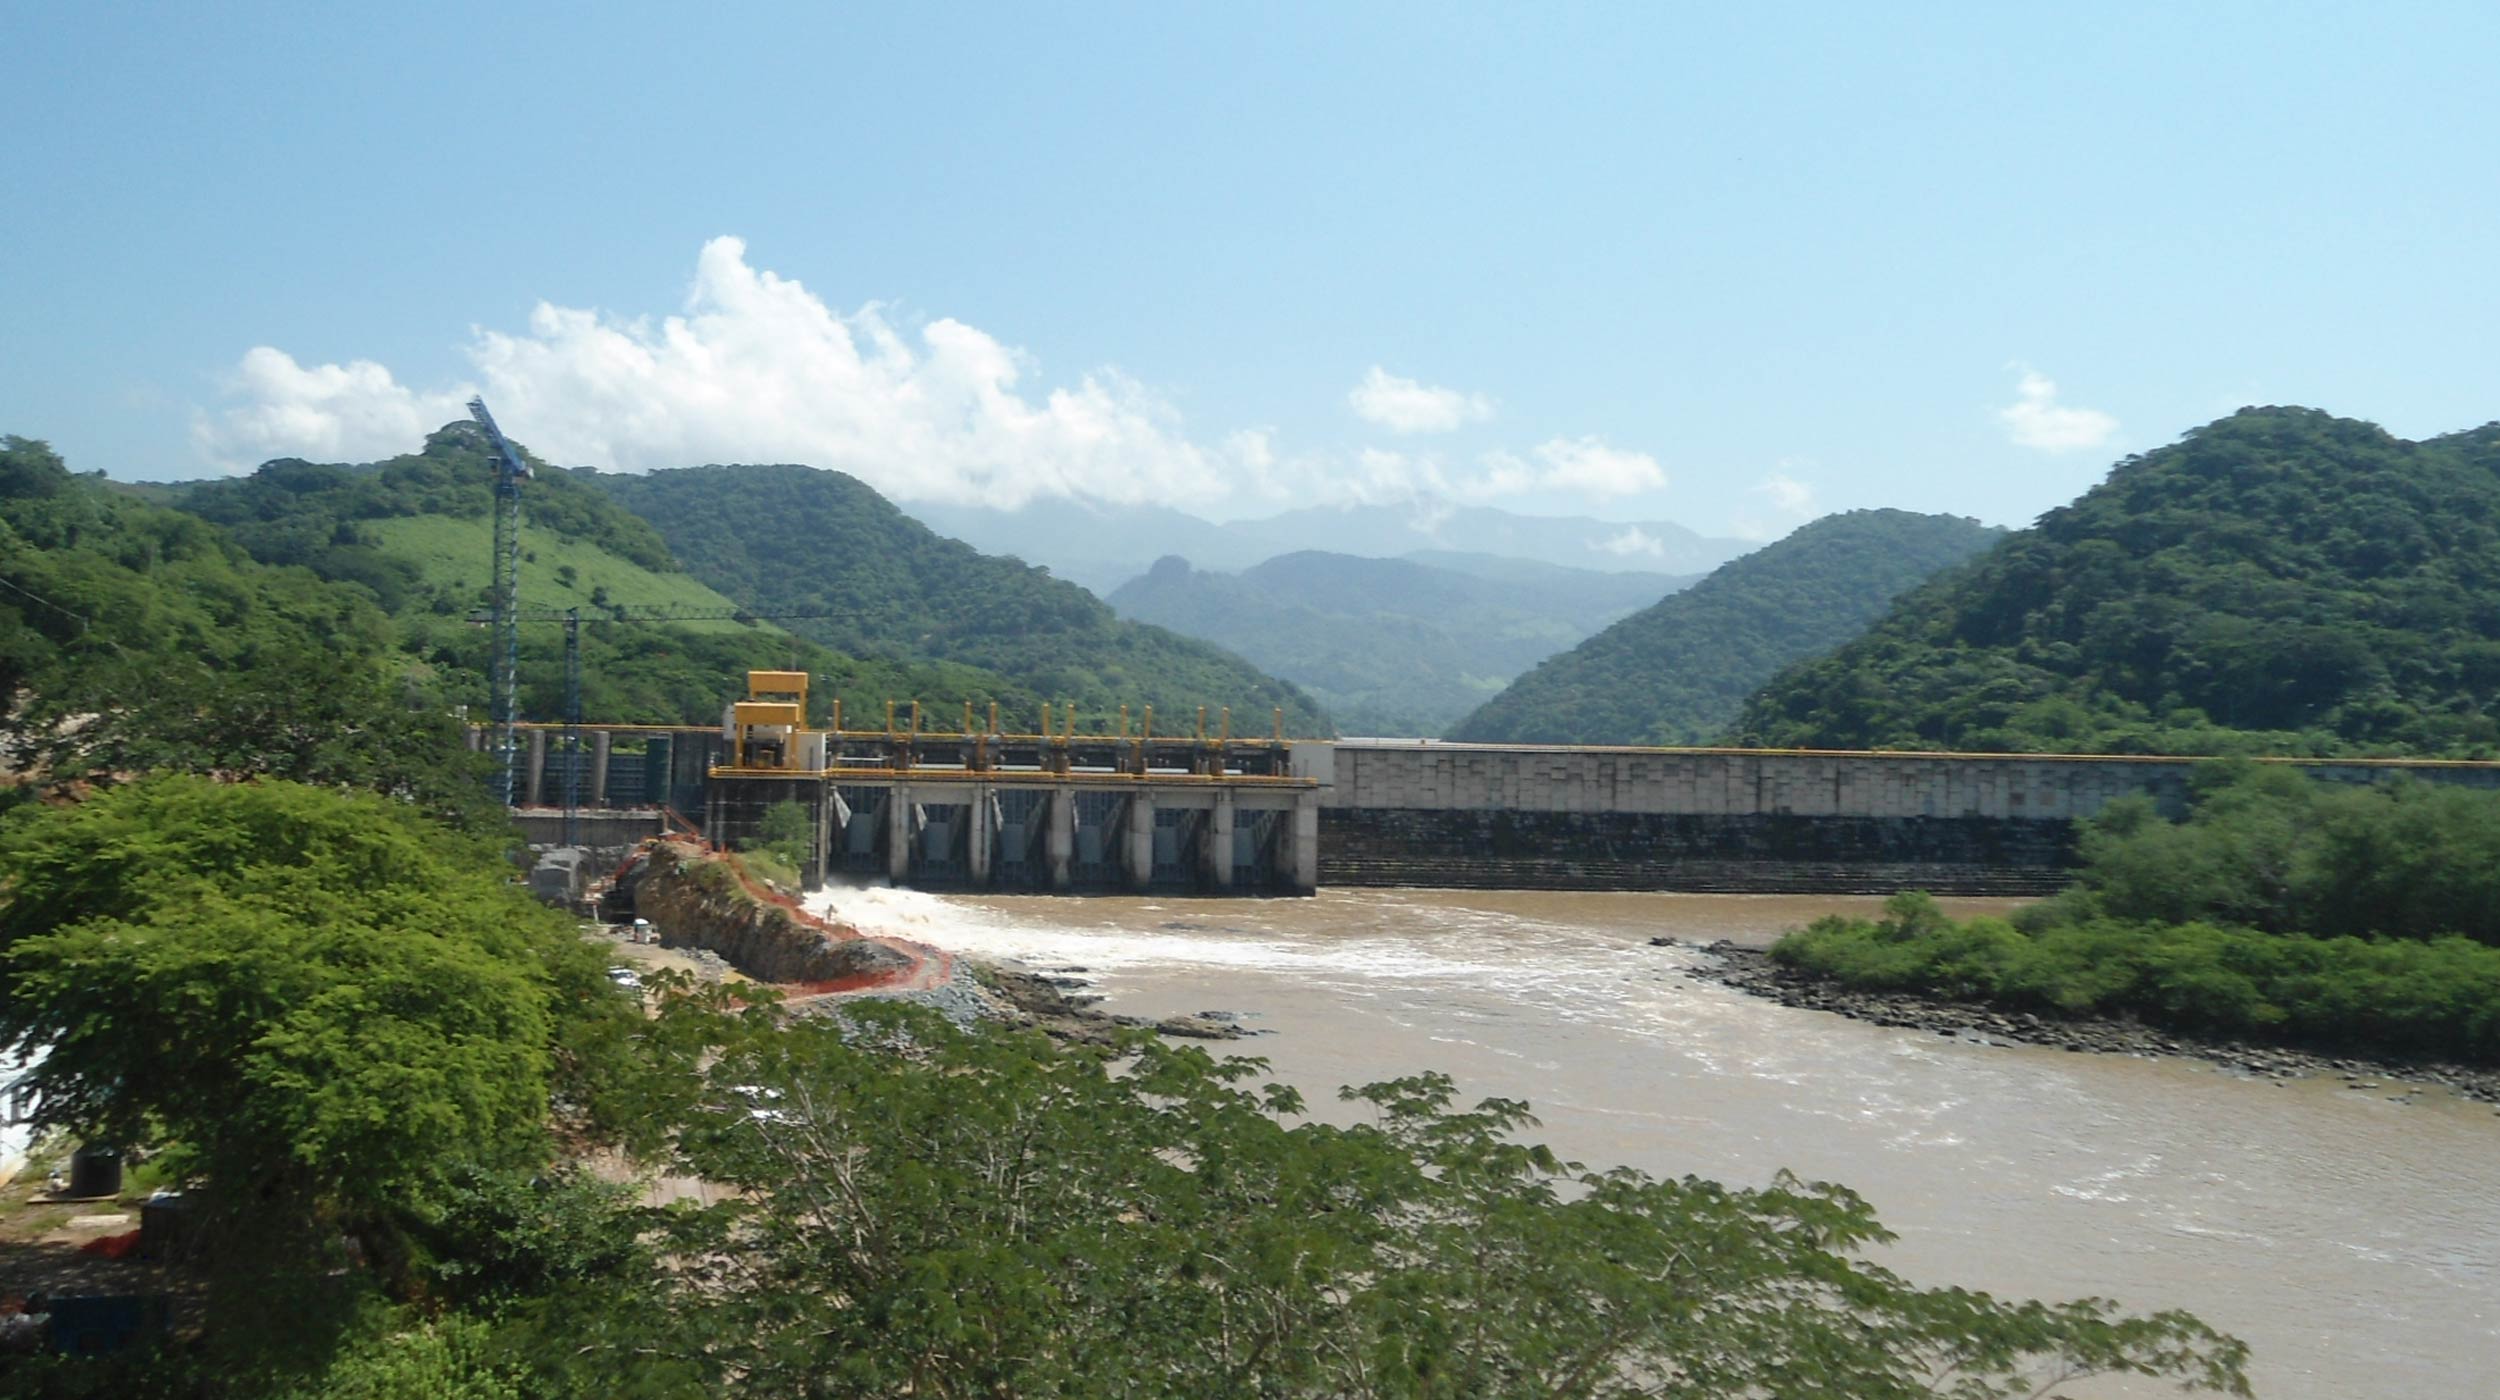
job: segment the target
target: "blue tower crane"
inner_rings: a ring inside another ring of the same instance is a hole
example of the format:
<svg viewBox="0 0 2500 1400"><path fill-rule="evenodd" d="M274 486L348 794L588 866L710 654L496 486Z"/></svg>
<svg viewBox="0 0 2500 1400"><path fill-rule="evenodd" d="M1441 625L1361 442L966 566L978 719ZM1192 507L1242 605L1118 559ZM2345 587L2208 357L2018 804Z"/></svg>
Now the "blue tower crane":
<svg viewBox="0 0 2500 1400"><path fill-rule="evenodd" d="M495 452L493 568L491 591L492 640L491 717L502 797L508 807L516 801L518 694L518 567L520 559L520 484L531 475L528 465L502 433L481 397L473 397L467 404L470 415L486 433Z"/></svg>

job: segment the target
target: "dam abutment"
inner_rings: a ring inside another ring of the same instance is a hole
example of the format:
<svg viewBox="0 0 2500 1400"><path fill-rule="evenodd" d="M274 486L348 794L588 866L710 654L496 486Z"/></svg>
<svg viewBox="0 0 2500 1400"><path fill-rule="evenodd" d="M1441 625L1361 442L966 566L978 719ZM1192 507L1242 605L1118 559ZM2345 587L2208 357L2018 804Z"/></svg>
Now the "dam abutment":
<svg viewBox="0 0 2500 1400"><path fill-rule="evenodd" d="M2191 776L2206 758L1607 748L1360 740L1336 742L1306 765L1320 780L1319 882L1326 885L1772 893L1887 893L1905 889L1969 895L2037 895L2060 888L2074 866L2078 823L2122 797L2144 796L2174 818L2186 809ZM2458 760L2273 760L2328 782L2426 781L2500 789L2500 764Z"/></svg>

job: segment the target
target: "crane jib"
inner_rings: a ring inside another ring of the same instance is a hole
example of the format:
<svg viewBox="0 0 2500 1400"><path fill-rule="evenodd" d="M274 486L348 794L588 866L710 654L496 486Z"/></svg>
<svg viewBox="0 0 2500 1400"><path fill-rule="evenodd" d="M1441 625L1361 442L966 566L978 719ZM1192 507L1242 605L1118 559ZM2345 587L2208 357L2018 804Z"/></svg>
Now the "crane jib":
<svg viewBox="0 0 2500 1400"><path fill-rule="evenodd" d="M502 433L481 397L474 397L466 404L471 416L486 432L498 456L501 475L506 478L528 479L531 475L530 469Z"/></svg>

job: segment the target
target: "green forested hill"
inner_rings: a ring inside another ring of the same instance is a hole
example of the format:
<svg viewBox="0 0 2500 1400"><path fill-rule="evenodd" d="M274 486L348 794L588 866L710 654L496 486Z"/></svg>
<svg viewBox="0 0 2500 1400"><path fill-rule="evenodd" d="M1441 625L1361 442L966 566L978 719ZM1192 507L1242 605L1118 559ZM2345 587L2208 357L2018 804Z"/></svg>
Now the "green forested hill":
<svg viewBox="0 0 2500 1400"><path fill-rule="evenodd" d="M275 564L302 564L328 577L360 582L373 589L386 610L400 611L410 592L429 582L420 563L401 556L378 540L364 522L420 518L489 520L493 474L483 430L462 421L432 432L419 452L373 464L341 465L279 458L240 478L184 484L164 491L174 504L225 527L256 559ZM573 540L648 571L669 572L676 568L660 538L646 523L564 474L550 471L523 448L536 472L525 493L528 526L537 534Z"/></svg>
<svg viewBox="0 0 2500 1400"><path fill-rule="evenodd" d="M1750 555L1731 561L1700 581L1540 664L1451 730L1449 738L1478 742L1591 743L1686 745L1723 738L1749 693L1785 665L1842 644L1879 616L1894 597L2003 539L2002 532L1963 518L1869 509L1825 517Z"/></svg>
<svg viewBox="0 0 2500 1400"><path fill-rule="evenodd" d="M94 477L73 475L45 443L0 436L0 705L22 689L53 695L122 660L163 672L212 673L250 667L279 652L320 649L346 659L375 650L388 641L387 620L360 593L328 587L308 572L261 566L216 526L127 495Z"/></svg>
<svg viewBox="0 0 2500 1400"><path fill-rule="evenodd" d="M836 616L788 623L789 629L849 653L979 666L1044 699L1075 701L1091 723L1125 705L1154 705L1167 729L1200 706L1233 708L1237 727L1263 729L1271 708L1282 707L1289 733L1331 733L1330 719L1308 696L1214 645L1122 619L1086 590L1010 558L991 556L930 531L861 482L842 473L791 464L694 467L641 475L577 474L653 524L689 573L740 603L763 611L832 611Z"/></svg>
<svg viewBox="0 0 2500 1400"><path fill-rule="evenodd" d="M456 824L492 831L503 819L465 754L446 696L414 674L395 648L392 623L363 588L323 580L306 569L261 564L214 524L129 493L95 475L77 476L42 442L0 435L0 809L25 801L48 779L99 778L168 769L233 775L270 773L325 787L391 794Z"/></svg>
<svg viewBox="0 0 2500 1400"><path fill-rule="evenodd" d="M2493 696L2500 685L2500 423L2419 443L2313 409L2247 408L2155 451L2120 461L2104 483L2015 536L1977 565L1909 595L1859 641L1778 676L1747 704L1744 726L1767 743L2085 752L2368 752L2489 756L2500 743Z"/></svg>
<svg viewBox="0 0 2500 1400"><path fill-rule="evenodd" d="M653 527L577 476L532 461L537 472L524 489L522 605L531 610L583 610L583 711L590 719L617 722L709 722L751 669L794 667L818 674L825 692L873 706L887 699L1033 704L1036 693L973 667L843 655L766 623L719 621L655 624L597 620L639 608L732 609L738 605L682 571ZM471 425L457 422L431 434L420 452L370 465L327 465L282 458L242 478L187 484L158 494L216 526L263 564L301 566L327 581L355 585L391 616L389 636L424 682L482 715L487 705L488 637L470 618L489 601L491 468L483 435ZM565 713L561 634L555 624L531 623L522 628L521 704L524 717L554 720Z"/></svg>
<svg viewBox="0 0 2500 1400"><path fill-rule="evenodd" d="M1120 614L1226 645L1264 668L1310 690L1350 733L1434 736L1528 666L1690 580L1666 575L1602 573L1537 563L1452 556L1501 579L1428 562L1305 551L1280 556L1237 574L1196 571L1180 558L1168 558L1109 596Z"/></svg>

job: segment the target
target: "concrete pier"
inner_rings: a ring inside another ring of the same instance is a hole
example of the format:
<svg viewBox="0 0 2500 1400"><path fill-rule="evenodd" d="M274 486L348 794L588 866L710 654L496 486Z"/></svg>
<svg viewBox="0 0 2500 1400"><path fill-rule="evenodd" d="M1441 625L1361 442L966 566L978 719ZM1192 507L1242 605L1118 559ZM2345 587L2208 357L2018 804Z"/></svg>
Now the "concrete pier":
<svg viewBox="0 0 2500 1400"><path fill-rule="evenodd" d="M532 807L544 805L544 783L548 738L546 729L533 729L528 732L524 798L523 805Z"/></svg>
<svg viewBox="0 0 2500 1400"><path fill-rule="evenodd" d="M593 731L591 738L591 765L585 797L587 805L596 808L607 806L608 777L612 756L612 737L607 730Z"/></svg>
<svg viewBox="0 0 2500 1400"><path fill-rule="evenodd" d="M733 846L754 837L771 805L800 801L811 813L820 854L809 883L848 876L937 891L1314 894L1319 866L1319 794L1310 786L1281 784L1236 789L1208 779L1164 786L1117 775L1060 779L1046 773L987 781L917 775L909 779L837 773L799 777L714 777L703 823L709 839ZM1264 844L1238 839L1245 819L1273 834Z"/></svg>

